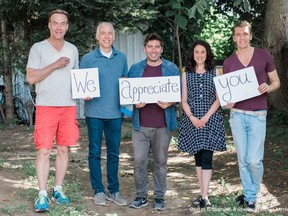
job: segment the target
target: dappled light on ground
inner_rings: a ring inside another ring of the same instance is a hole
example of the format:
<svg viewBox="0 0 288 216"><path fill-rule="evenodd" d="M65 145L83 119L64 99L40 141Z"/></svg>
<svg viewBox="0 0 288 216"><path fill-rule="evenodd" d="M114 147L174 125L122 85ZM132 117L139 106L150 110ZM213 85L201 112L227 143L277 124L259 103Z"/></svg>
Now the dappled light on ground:
<svg viewBox="0 0 288 216"><path fill-rule="evenodd" d="M144 216L159 215L163 216L188 215L210 215L212 213L198 208L191 208L191 202L199 193L199 188L195 170L194 157L186 153L180 152L177 148L177 140L174 136L169 149L167 181L167 190L165 200L166 206L166 210L162 212L156 212L152 210L153 198L153 183L152 174L154 165L151 152L148 165L150 185L148 197L148 206L141 209L132 209L126 206L119 207L113 203L108 202L107 206L100 207L95 205L92 200L94 192L91 186L89 176L87 131L85 127L81 129L81 137L78 144L70 149L70 161L65 181L64 188L67 189L67 194L72 200L71 208L75 208L81 204L81 216L103 215L132 216L139 215ZM1 131L0 141L0 208L7 206L13 206L24 203L28 209L28 213L20 214L30 216L34 215L34 211L33 207L34 199L37 194L37 183L34 166L36 154L34 146L31 142L33 139L33 134L23 127ZM209 193L211 201L215 206L212 212L219 215L229 215L233 216L235 212L246 214L245 210L237 208L234 202L234 198L241 193L241 186L239 176L236 152L231 137L227 136L228 150L225 152L218 152L214 154L214 169ZM266 160L264 164L265 169L263 182L260 190L256 215L262 215L268 212L278 213L280 215L285 215L285 208L287 201L286 186L287 176L284 176L280 169L273 169L273 161ZM136 197L133 174L133 153L130 135L125 135L132 128L129 128L124 131L125 138L121 143L119 170L120 186L120 193L130 202ZM56 149L54 148L51 154L51 165L48 189L50 194L54 184L55 164ZM103 142L101 161L102 161L103 181L104 185L107 186L106 172L106 149L105 142ZM54 204L51 211L59 211Z"/></svg>

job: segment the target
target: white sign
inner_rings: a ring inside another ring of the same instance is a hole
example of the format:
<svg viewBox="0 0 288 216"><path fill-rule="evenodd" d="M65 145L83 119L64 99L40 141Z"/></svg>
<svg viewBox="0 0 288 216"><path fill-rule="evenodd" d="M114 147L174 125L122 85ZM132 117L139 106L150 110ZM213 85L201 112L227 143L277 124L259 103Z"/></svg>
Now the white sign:
<svg viewBox="0 0 288 216"><path fill-rule="evenodd" d="M100 97L100 89L98 72L98 68L88 68L86 69L72 69L71 72L72 92L72 97L73 99L90 97L92 98L96 97Z"/></svg>
<svg viewBox="0 0 288 216"><path fill-rule="evenodd" d="M167 102L177 102L181 101L181 95L180 76L164 76L160 77L124 78L119 78L120 100L120 105L132 104L136 104L141 102L150 103L157 103L158 101Z"/></svg>
<svg viewBox="0 0 288 216"><path fill-rule="evenodd" d="M214 81L216 88L217 93L220 101L221 106L225 106L229 102L233 102L233 103L248 99L260 95L260 93L258 90L258 86L259 86L255 72L253 66L247 68L239 70L223 75L215 77L214 76Z"/></svg>

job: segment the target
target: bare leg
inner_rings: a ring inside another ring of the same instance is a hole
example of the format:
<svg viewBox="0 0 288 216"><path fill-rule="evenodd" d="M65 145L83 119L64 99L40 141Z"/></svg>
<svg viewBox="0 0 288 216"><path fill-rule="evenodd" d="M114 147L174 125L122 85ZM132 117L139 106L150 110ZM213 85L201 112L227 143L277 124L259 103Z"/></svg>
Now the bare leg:
<svg viewBox="0 0 288 216"><path fill-rule="evenodd" d="M209 188L212 175L212 170L202 170L202 199L207 199L208 197L208 192Z"/></svg>
<svg viewBox="0 0 288 216"><path fill-rule="evenodd" d="M202 167L200 167L196 166L196 173L197 175L200 188L200 195L204 194L203 193L203 189L202 176Z"/></svg>
<svg viewBox="0 0 288 216"><path fill-rule="evenodd" d="M39 191L44 190L48 191L47 190L47 181L49 173L50 167L49 156L50 158L51 149L40 149L37 151L36 164L36 171L38 182L39 187Z"/></svg>
<svg viewBox="0 0 288 216"><path fill-rule="evenodd" d="M67 170L69 157L69 150L67 146L57 146L57 154L55 163L56 173L56 185L57 185L61 186L62 184Z"/></svg>

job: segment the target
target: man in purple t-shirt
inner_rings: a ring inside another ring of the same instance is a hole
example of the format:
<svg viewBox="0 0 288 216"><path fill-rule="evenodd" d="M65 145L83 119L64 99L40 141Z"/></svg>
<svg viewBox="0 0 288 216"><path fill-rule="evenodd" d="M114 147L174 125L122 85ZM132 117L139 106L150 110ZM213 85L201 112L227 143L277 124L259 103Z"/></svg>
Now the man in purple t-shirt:
<svg viewBox="0 0 288 216"><path fill-rule="evenodd" d="M255 48L250 45L250 42L252 38L251 29L251 25L246 21L238 21L233 28L233 39L237 46L237 51L225 60L223 66L223 74L249 67L253 65L259 85L258 89L261 95L242 101L235 103L231 102L227 104L227 108L231 109L230 114L230 124L234 142L236 146L240 177L243 189L243 194L239 195L235 200L242 206L247 206L248 208L255 209L257 194L259 190L263 175L263 166L264 146L266 130L267 100L267 93L274 91L280 87L280 82L271 56L269 52L263 49ZM269 79L270 84L266 84Z"/></svg>

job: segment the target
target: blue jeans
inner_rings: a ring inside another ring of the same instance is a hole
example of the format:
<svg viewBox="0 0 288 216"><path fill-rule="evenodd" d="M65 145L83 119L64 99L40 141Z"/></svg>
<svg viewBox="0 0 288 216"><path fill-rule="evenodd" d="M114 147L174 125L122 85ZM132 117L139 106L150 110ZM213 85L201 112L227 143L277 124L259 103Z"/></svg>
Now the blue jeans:
<svg viewBox="0 0 288 216"><path fill-rule="evenodd" d="M102 182L101 161L101 150L102 144L103 130L106 139L107 155L107 165L106 163L108 189L110 193L114 193L119 192L118 168L119 160L119 151L120 145L122 118L112 119L102 119L86 117L86 121L88 130L89 148L89 154L88 158L90 171L90 180L95 194L105 191L104 186Z"/></svg>
<svg viewBox="0 0 288 216"><path fill-rule="evenodd" d="M230 115L230 120L229 120L232 132L234 142L236 146L237 156L240 175L241 181L243 188L243 193L247 202L256 201L263 175L263 166L264 146L266 131L266 115L260 115L256 114L263 111L256 112L255 110L254 115L250 113L248 114L236 112L231 110Z"/></svg>
<svg viewBox="0 0 288 216"><path fill-rule="evenodd" d="M154 162L153 160L154 167L153 176L154 198L161 198L163 199L166 192L167 186L166 178L167 176L167 164L168 150L171 137L171 132L166 129L168 128L159 128L141 127L139 131L133 129L132 137L132 141L134 156L134 179L137 193L137 197L147 197L149 188L149 180L147 166L148 166L150 149L152 151Z"/></svg>

